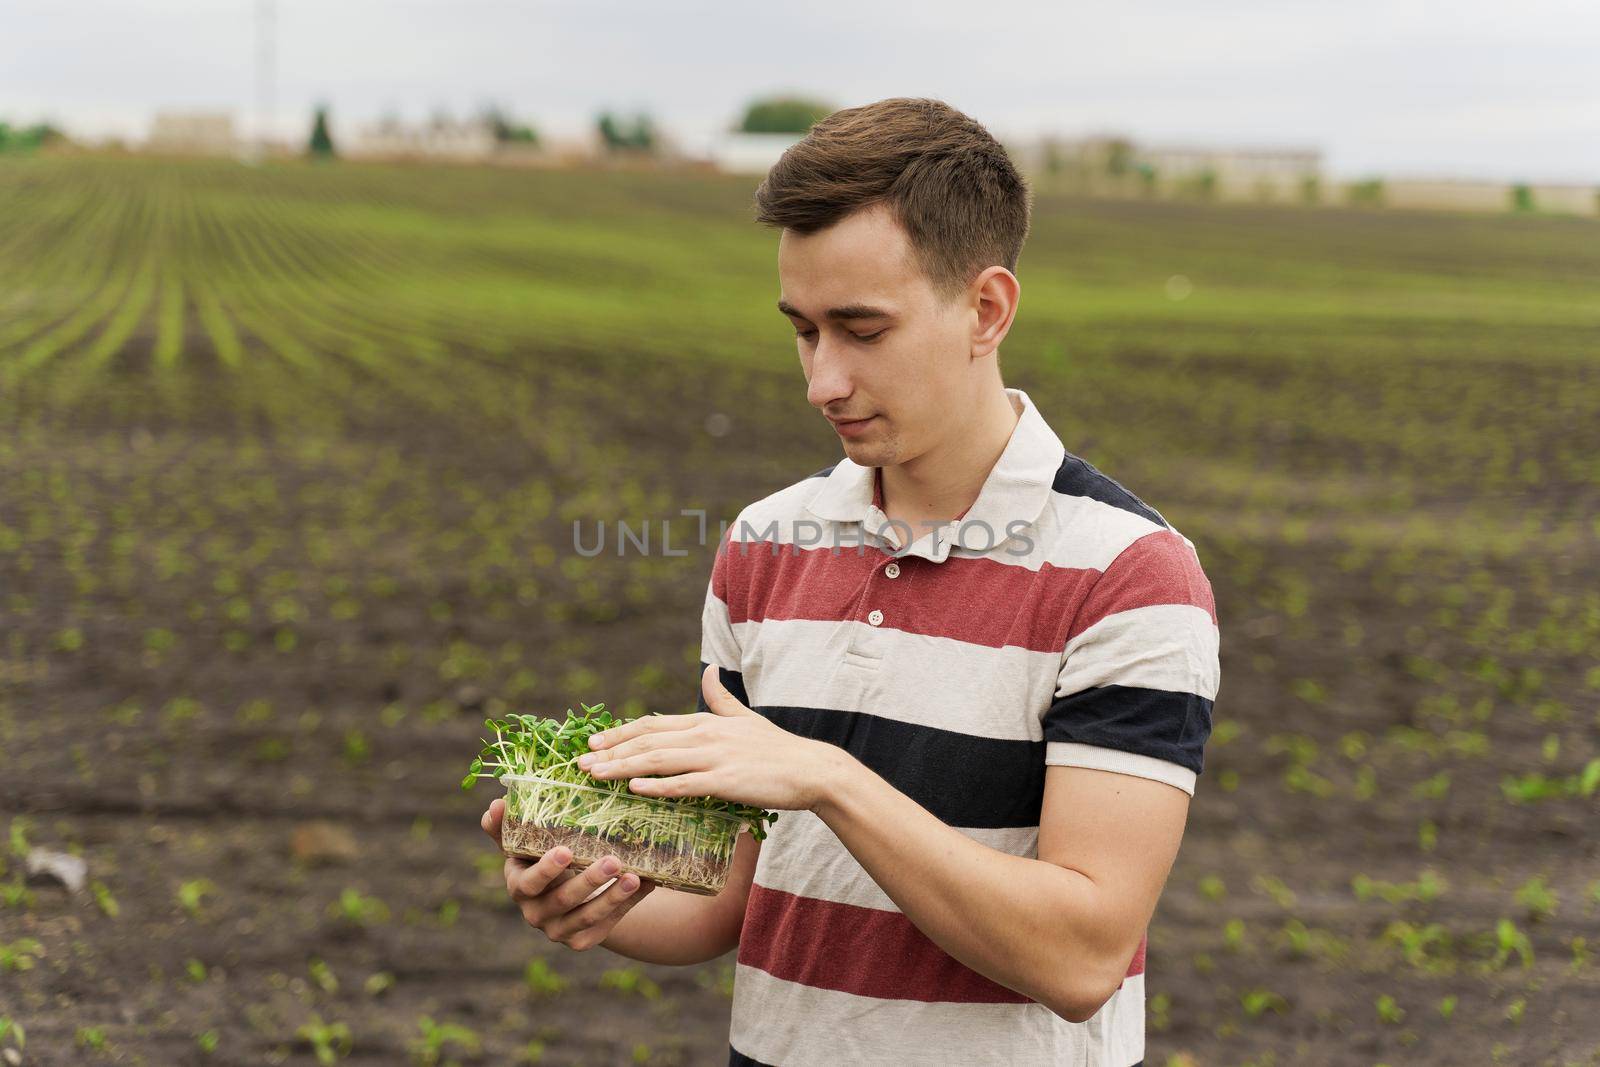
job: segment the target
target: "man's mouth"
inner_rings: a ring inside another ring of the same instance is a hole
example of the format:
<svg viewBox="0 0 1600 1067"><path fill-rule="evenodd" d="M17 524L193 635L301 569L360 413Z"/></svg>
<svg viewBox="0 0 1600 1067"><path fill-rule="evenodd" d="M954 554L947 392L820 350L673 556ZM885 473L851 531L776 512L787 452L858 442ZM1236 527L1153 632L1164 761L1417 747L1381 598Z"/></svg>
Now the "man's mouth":
<svg viewBox="0 0 1600 1067"><path fill-rule="evenodd" d="M842 436L853 436L865 431L878 416L873 415L860 418L850 419L841 419L829 418L836 431Z"/></svg>

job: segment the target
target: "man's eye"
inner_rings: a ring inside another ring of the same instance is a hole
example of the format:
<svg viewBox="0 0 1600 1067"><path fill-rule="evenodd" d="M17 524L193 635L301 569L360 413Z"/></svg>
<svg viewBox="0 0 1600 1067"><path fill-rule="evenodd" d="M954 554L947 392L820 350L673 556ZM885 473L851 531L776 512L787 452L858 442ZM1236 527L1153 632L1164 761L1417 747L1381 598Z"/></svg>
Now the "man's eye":
<svg viewBox="0 0 1600 1067"><path fill-rule="evenodd" d="M851 335L859 341L866 343L874 342L888 332L888 327L869 335ZM808 340L815 338L816 331L796 331L796 337Z"/></svg>

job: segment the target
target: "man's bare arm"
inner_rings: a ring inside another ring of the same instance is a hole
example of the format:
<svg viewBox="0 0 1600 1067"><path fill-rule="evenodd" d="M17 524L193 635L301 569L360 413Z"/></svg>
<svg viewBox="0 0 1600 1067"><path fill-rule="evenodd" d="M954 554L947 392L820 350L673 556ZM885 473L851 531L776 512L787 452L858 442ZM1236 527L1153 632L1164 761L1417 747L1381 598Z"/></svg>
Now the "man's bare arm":
<svg viewBox="0 0 1600 1067"><path fill-rule="evenodd" d="M995 982L1031 997L1072 1022L1090 1018L1121 983L1175 858L1187 817L1189 794L1167 783L1113 772L1074 767L1048 766L1037 859L1000 853L949 826L842 750L837 772L816 812L912 923L951 956Z"/></svg>
<svg viewBox="0 0 1600 1067"><path fill-rule="evenodd" d="M643 962L672 965L691 965L714 959L737 947L760 845L749 833L738 836L727 882L722 892L710 898L658 886L649 898L627 913L600 943L615 953Z"/></svg>

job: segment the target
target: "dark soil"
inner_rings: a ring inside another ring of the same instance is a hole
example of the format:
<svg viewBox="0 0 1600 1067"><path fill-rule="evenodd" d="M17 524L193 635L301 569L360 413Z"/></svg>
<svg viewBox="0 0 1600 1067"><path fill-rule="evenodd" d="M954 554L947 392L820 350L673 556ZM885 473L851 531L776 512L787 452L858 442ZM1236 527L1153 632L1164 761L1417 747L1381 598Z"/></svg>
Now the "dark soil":
<svg viewBox="0 0 1600 1067"><path fill-rule="evenodd" d="M537 1041L547 1064L725 1063L732 957L697 968L638 967L602 949L575 954L525 927L504 891L501 854L477 826L492 791L458 789L489 714L605 700L617 710L686 710L694 704L700 615L712 544L678 558L610 559L568 567L574 516L661 517L695 507L718 519L837 458L837 442L805 400L800 374L661 364L606 352L540 353L492 367L458 353L451 402L433 406L423 391L325 397L248 367L234 375L204 359L189 382L84 395L71 417L13 398L0 421L0 525L0 575L0 808L17 842L81 852L100 897L39 884L0 908L0 947L39 941L31 969L0 970L0 1013L26 1023L29 1064L314 1062L301 1028L317 1019L349 1026L352 1062L406 1063L426 1019L471 1028L482 1047L470 1062L509 1063ZM1511 805L1499 793L1506 774L1566 773L1600 752L1581 655L1505 657L1543 672L1499 678L1487 753L1463 754L1417 709L1461 681L1429 680L1427 661L1464 669L1484 654L1439 619L1435 596L1459 582L1474 613L1502 586L1555 598L1600 587L1593 551L1462 559L1436 549L1353 554L1318 524L1297 533L1188 477L1220 442L1181 420L1139 420L1140 383L1176 370L1134 357L1097 377L1017 375L1067 439L1182 527L1198 543L1223 619L1223 688L1215 715L1240 733L1209 748L1183 845L1150 931L1148 1064L1598 1063L1600 970L1571 965L1576 937L1600 949L1598 913L1585 894L1600 871L1593 798ZM1335 455L1352 484L1383 478L1389 458L1288 429L1239 469L1292 489ZM1268 363L1194 363L1183 372L1215 392L1260 397ZM1358 899L1355 876L1411 884L1426 867L1450 885L1438 901ZM1478 974L1500 918L1528 936L1532 954ZM1438 924L1452 944L1406 959L1395 923ZM1534 918L1513 894L1535 873L1559 896L1557 909ZM1581 485L1529 489L1524 509L1584 499ZM535 958L571 983L564 993L539 992L523 979ZM1554 423L1530 428L1532 449L1586 438ZM8 854L0 886L20 886L21 857ZM1448 789L1415 790L1442 769L1453 773ZM732 420L725 435L706 432L713 412ZM1404 1016L1379 1017L1378 998L1390 997ZM1378 791L1358 801L1368 767ZM1327 367L1330 396L1347 371Z"/></svg>

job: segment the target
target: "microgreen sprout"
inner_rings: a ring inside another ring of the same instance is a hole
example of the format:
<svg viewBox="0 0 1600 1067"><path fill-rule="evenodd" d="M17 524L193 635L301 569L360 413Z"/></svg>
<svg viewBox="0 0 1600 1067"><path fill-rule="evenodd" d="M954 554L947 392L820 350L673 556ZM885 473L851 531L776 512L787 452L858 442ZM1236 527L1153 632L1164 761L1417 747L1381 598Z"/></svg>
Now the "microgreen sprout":
<svg viewBox="0 0 1600 1067"><path fill-rule="evenodd" d="M461 785L470 790L478 778L515 774L533 776L594 788L603 788L632 797L624 780L601 780L576 767L576 759L590 751L588 740L592 735L623 724L600 704L592 706L580 703L583 712L568 711L566 722L532 715L510 715L504 720L485 719L485 725L497 735L494 742L485 741L483 753L472 762L471 769ZM743 818L757 841L765 838L765 824L775 820L778 814L749 805L737 804L710 797L670 798L672 803ZM491 773L485 768L496 768L499 773ZM649 798L653 802L669 798Z"/></svg>
<svg viewBox="0 0 1600 1067"><path fill-rule="evenodd" d="M503 842L519 854L538 855L563 843L572 848L576 869L611 851L644 875L675 887L701 891L721 884L739 830L746 827L757 840L765 839L766 825L777 818L777 813L712 797L655 798L633 794L623 779L598 779L576 765L579 757L589 752L589 738L594 734L623 724L601 705L580 704L581 712L568 711L565 721L520 713L484 722L495 738L487 741L461 784L470 790L479 778L499 778L507 787Z"/></svg>

